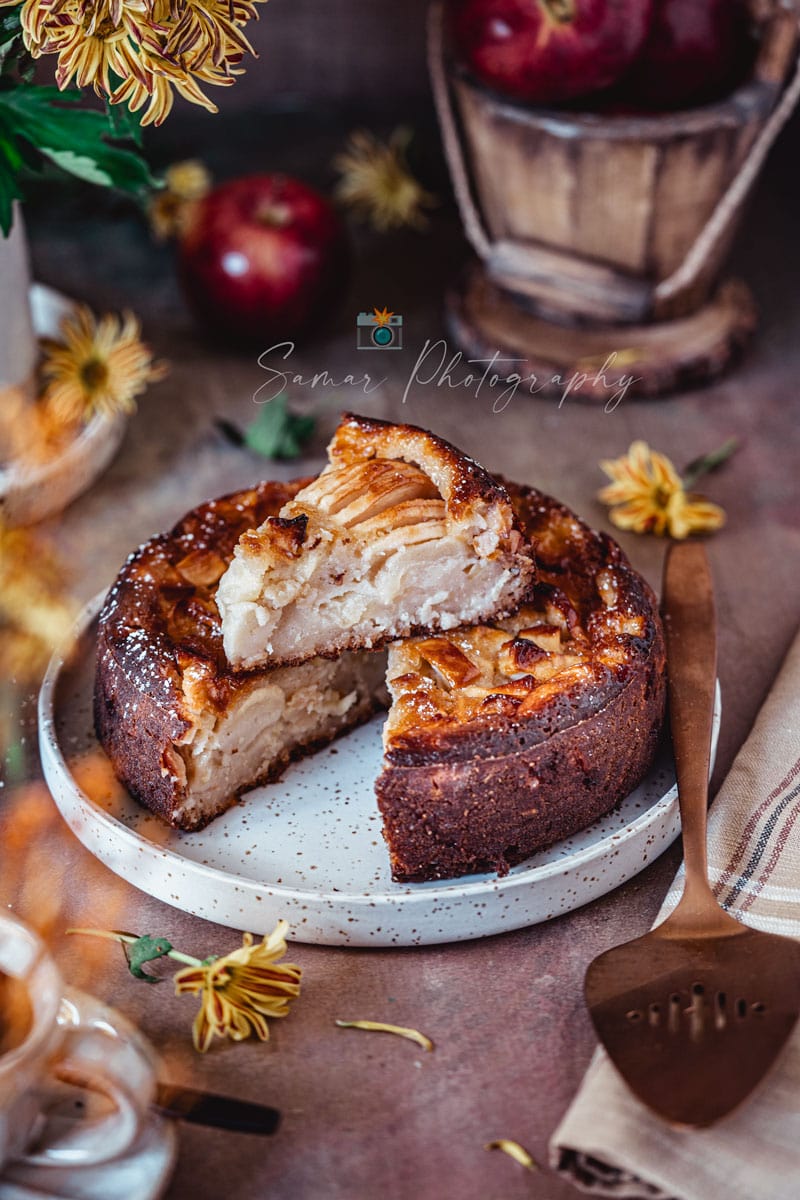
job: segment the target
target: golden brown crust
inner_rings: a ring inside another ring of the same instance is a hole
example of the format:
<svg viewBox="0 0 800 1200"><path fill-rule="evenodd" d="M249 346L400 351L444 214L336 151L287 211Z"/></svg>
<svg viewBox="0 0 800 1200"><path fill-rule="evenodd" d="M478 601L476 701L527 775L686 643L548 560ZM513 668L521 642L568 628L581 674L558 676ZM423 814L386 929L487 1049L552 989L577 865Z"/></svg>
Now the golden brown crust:
<svg viewBox="0 0 800 1200"><path fill-rule="evenodd" d="M134 796L171 824L187 789L182 762L174 748L191 726L184 682L192 680L196 702L222 713L237 691L250 685L253 676L232 673L223 653L219 616L214 601L215 585L233 554L233 549L242 533L278 511L308 480L264 484L204 504L189 512L170 532L150 539L129 557L109 592L99 618L94 706L96 731L118 775Z"/></svg>
<svg viewBox="0 0 800 1200"><path fill-rule="evenodd" d="M214 599L217 583L233 555L233 550L243 533L275 514L309 481L305 479L285 483L269 482L201 504L183 517L170 532L151 538L129 557L108 594L99 619L100 643L113 648L114 657L155 701L171 711L182 692L181 680L187 669L192 668L204 678L209 702L221 712L234 692L246 684L249 676L231 671L223 651L219 614ZM147 639L148 659L144 661L139 643Z"/></svg>
<svg viewBox="0 0 800 1200"><path fill-rule="evenodd" d="M376 786L396 879L444 878L481 870L507 871L509 865L583 827L614 806L640 781L652 758L664 711L664 644L654 596L611 537L592 531L563 506L533 489L509 486L526 533L535 544L540 577L519 613L507 621L395 646L390 653L389 681L396 698L386 729L386 767Z"/></svg>
<svg viewBox="0 0 800 1200"><path fill-rule="evenodd" d="M453 515L461 515L475 505L508 505L508 498L505 488L474 460L437 435L413 425L388 422L345 412L328 449L329 456L333 464L345 464L364 457L404 461L420 467L433 481ZM514 524L513 513L508 510L507 527L509 531Z"/></svg>

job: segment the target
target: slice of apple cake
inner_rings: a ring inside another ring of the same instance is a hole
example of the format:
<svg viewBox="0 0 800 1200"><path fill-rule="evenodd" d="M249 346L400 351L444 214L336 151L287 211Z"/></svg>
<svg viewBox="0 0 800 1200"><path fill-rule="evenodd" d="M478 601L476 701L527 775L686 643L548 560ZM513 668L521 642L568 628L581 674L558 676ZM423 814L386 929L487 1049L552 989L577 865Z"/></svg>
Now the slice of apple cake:
<svg viewBox="0 0 800 1200"><path fill-rule="evenodd" d="M214 599L217 584L243 531L276 514L307 480L288 484L268 483L203 504L186 515L171 532L149 539L125 563L100 613L94 702L96 731L117 773L133 796L176 828L196 830L232 805L242 791L279 776L289 763L364 721L386 704L384 653L351 652L335 660L315 658L297 666L233 673L223 653L219 616Z"/></svg>
<svg viewBox="0 0 800 1200"><path fill-rule="evenodd" d="M332 656L346 650L374 647L416 633L450 629L513 613L533 576L532 551L519 528L507 492L474 461L438 437L416 427L345 415L329 447L329 466L258 528L242 535L217 591L225 653L234 669L250 669L263 664L296 664L318 655Z"/></svg>

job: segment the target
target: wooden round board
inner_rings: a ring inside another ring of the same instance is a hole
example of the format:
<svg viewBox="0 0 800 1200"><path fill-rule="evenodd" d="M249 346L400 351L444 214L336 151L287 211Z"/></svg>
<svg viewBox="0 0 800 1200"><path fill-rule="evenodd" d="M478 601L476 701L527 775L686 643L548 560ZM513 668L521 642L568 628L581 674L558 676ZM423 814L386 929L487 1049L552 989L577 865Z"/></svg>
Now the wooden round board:
<svg viewBox="0 0 800 1200"><path fill-rule="evenodd" d="M708 383L731 367L749 342L756 327L756 310L750 291L740 280L728 280L704 306L689 316L639 325L603 324L584 326L560 324L535 313L525 302L494 283L480 264L473 264L458 287L452 288L446 297L446 320L449 332L470 360L485 364L498 354L497 371L502 375L513 372L523 377L516 394L601 403L610 410L625 400L650 397ZM623 388L619 385L627 376L632 381Z"/></svg>
<svg viewBox="0 0 800 1200"><path fill-rule="evenodd" d="M43 684L39 706L40 747L45 777L59 809L74 833L99 860L146 892L189 913L235 928L264 934L285 917L296 940L323 944L389 946L432 944L487 936L548 920L603 895L643 869L673 841L679 830L677 795L670 752L663 747L646 779L616 810L581 833L533 856L503 877L485 875L411 885L392 882L372 785L382 761L381 717L289 768L280 781L254 790L204 830L190 835L172 830L132 800L116 779L92 729L92 696L96 618L103 597L98 597L83 611L69 652L54 656ZM718 690L712 751L716 750L721 704Z"/></svg>

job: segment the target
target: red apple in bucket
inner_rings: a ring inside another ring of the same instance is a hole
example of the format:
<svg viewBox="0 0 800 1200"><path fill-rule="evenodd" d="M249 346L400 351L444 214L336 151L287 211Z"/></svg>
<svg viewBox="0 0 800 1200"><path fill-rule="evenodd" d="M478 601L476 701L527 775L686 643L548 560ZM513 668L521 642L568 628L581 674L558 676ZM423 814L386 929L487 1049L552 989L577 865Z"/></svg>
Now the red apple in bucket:
<svg viewBox="0 0 800 1200"><path fill-rule="evenodd" d="M189 306L199 322L213 334L231 342L265 348L277 341L296 340L312 332L346 281L348 250L344 227L329 201L302 181L278 174L259 174L221 184L191 206L183 225L179 245L179 277Z"/></svg>
<svg viewBox="0 0 800 1200"><path fill-rule="evenodd" d="M448 21L451 37L460 60L482 82L508 96L534 104L554 104L609 87L630 67L647 36L653 0L448 0Z"/></svg>
<svg viewBox="0 0 800 1200"><path fill-rule="evenodd" d="M639 108L670 109L693 106L723 97L745 79L755 59L756 43L750 31L751 20L747 0L654 0L653 14L648 37L635 63L620 85L619 95Z"/></svg>

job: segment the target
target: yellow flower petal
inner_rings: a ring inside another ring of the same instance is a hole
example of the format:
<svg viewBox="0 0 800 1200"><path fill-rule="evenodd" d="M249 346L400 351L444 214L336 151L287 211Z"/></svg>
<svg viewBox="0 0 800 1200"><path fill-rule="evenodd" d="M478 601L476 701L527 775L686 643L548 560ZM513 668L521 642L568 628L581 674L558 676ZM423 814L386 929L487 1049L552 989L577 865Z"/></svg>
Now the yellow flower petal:
<svg viewBox="0 0 800 1200"><path fill-rule="evenodd" d="M498 1139L485 1145L485 1150L501 1150L529 1171L536 1171L540 1168L528 1151L519 1143L510 1139Z"/></svg>
<svg viewBox="0 0 800 1200"><path fill-rule="evenodd" d="M718 529L724 525L726 520L726 515L723 509L714 503L709 501L691 498L686 506L685 515L693 531L712 531Z"/></svg>
<svg viewBox="0 0 800 1200"><path fill-rule="evenodd" d="M669 457L651 449L643 440L635 440L620 459L600 461L600 467L612 482L598 491L598 499L611 506L610 520L617 528L660 536L670 535L680 540L695 532L707 532L720 527L724 522L724 510L701 497L687 496L680 477Z"/></svg>
<svg viewBox="0 0 800 1200"><path fill-rule="evenodd" d="M118 316L108 314L97 320L86 306L81 306L62 320L60 340L42 339L43 356L42 373L47 382L42 397L42 404L55 420L66 422L85 421L96 413L115 414L134 411L136 397L151 383L162 379L166 373L166 364L155 362L147 346L141 342L139 321L130 311Z"/></svg>
<svg viewBox="0 0 800 1200"><path fill-rule="evenodd" d="M206 1017L205 1004L202 1004L197 1014L193 1023L193 1042L197 1050L201 1053L205 1053L209 1047L214 1034L213 1028L208 1021Z"/></svg>
<svg viewBox="0 0 800 1200"><path fill-rule="evenodd" d="M434 1049L434 1043L427 1036L412 1028L398 1026L391 1024L366 1020L346 1021L336 1019L335 1024L341 1028L351 1028L369 1031L393 1034L414 1042L421 1046L425 1050L431 1053Z"/></svg>
<svg viewBox="0 0 800 1200"><path fill-rule="evenodd" d="M688 498L684 492L673 498L668 514L669 531L674 538L682 540L693 533L711 532L721 527L725 520L724 510L711 502L692 497Z"/></svg>
<svg viewBox="0 0 800 1200"><path fill-rule="evenodd" d="M257 15L256 4L265 0L177 0L169 5L160 0L56 0L23 0L21 20L25 45L35 59L45 54L57 56L56 83L62 90L74 82L80 87L92 86L96 93L114 103L126 103L132 112L142 112L141 124L162 123L173 106L173 89L191 102L216 112L216 106L205 96L197 81L217 86L229 86L240 72L242 54L254 52L242 28Z"/></svg>
<svg viewBox="0 0 800 1200"><path fill-rule="evenodd" d="M192 993L201 995L200 1010L195 1019L193 1033L195 1047L205 1053L214 1037L227 1037L234 1041L241 1041L254 1034L263 1042L269 1039L268 1019L288 1016L290 1002L299 995L301 971L296 965L276 962L287 950L284 934L289 926L281 920L274 930L257 944L250 933L243 934L242 947L198 967L191 966L177 972L174 978L176 994Z"/></svg>
<svg viewBox="0 0 800 1200"><path fill-rule="evenodd" d="M340 173L341 177L336 189L337 198L380 232L405 226L423 229L428 222L424 211L438 204L436 198L422 187L410 171L406 158L406 149L411 136L409 129L398 128L386 143L364 130L357 130L351 134L345 150L334 159L334 166Z"/></svg>
<svg viewBox="0 0 800 1200"><path fill-rule="evenodd" d="M174 163L165 172L165 188L155 193L148 205L148 217L151 228L157 240L162 241L181 234L185 230L191 214L198 202L208 194L212 185L211 174L201 161L194 159Z"/></svg>
<svg viewBox="0 0 800 1200"><path fill-rule="evenodd" d="M27 529L8 528L0 518L0 681L27 685L39 681L52 653L69 635L76 609L69 599L67 569L51 545L43 538Z"/></svg>
<svg viewBox="0 0 800 1200"><path fill-rule="evenodd" d="M651 477L656 486L669 492L683 490L683 486L680 477L671 461L663 454L653 451L651 455Z"/></svg>

